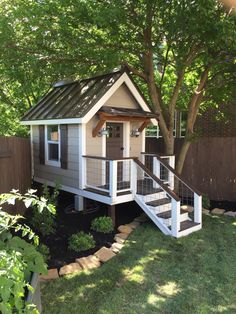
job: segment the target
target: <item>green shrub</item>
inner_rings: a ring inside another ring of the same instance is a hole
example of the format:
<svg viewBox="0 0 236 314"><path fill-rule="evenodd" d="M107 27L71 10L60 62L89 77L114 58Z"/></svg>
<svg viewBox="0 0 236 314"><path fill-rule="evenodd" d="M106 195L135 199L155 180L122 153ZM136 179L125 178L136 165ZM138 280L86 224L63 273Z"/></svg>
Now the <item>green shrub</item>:
<svg viewBox="0 0 236 314"><path fill-rule="evenodd" d="M202 197L202 207L206 209L209 209L211 205L210 204L210 200L207 194L203 194Z"/></svg>
<svg viewBox="0 0 236 314"><path fill-rule="evenodd" d="M69 239L69 249L74 251L76 252L85 251L87 250L95 247L95 241L92 235L90 234L86 234L86 233L82 231L80 232L72 235Z"/></svg>
<svg viewBox="0 0 236 314"><path fill-rule="evenodd" d="M113 228L113 223L111 218L106 216L102 216L104 217L98 217L93 220L91 225L91 229L98 232L105 233L109 233L113 231L114 227Z"/></svg>
<svg viewBox="0 0 236 314"><path fill-rule="evenodd" d="M42 213L39 213L37 209L33 208L33 215L31 221L32 227L44 236L47 236L55 233L56 229L56 216L48 211L47 210L43 210Z"/></svg>
<svg viewBox="0 0 236 314"><path fill-rule="evenodd" d="M40 244L37 249L38 249L38 251L43 257L45 264L50 258L50 252L48 247L44 244Z"/></svg>

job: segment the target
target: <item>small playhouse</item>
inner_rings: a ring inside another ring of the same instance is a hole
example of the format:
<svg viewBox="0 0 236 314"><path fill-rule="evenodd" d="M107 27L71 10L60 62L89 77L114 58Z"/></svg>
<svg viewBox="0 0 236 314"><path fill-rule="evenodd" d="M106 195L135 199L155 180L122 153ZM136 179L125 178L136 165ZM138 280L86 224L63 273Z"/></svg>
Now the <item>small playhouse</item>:
<svg viewBox="0 0 236 314"><path fill-rule="evenodd" d="M55 84L51 90L39 101L37 105L30 109L22 119L22 124L30 125L32 160L32 173L34 181L54 186L56 181L61 184L61 189L75 195L75 205L77 210L84 210L84 199L95 200L109 205L112 210L116 204L132 201L135 201L164 233L178 237L200 229L201 225L201 195L187 184L188 202L191 198L191 203L194 213L194 218L190 218L187 211L180 209L186 199L186 193L181 199L176 192L176 181L180 190L185 182L174 180L174 156L161 157L156 155L145 154L145 128L151 123L156 125L158 121L158 115L153 112L137 86L127 71L123 69L108 74L72 82L61 81Z"/></svg>

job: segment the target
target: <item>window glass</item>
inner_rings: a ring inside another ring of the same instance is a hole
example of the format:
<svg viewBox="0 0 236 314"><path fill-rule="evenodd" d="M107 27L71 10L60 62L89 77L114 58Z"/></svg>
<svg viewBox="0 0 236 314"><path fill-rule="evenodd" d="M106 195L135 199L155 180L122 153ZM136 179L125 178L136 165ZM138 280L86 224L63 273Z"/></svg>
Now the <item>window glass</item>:
<svg viewBox="0 0 236 314"><path fill-rule="evenodd" d="M48 128L47 137L48 135L48 141L54 141L58 142L59 140L59 138L58 125L49 125Z"/></svg>
<svg viewBox="0 0 236 314"><path fill-rule="evenodd" d="M49 165L59 166L59 162L60 158L59 154L59 146L60 142L59 137L59 126L57 125L48 125L47 128L47 161Z"/></svg>
<svg viewBox="0 0 236 314"><path fill-rule="evenodd" d="M55 144L49 143L48 150L48 156L49 160L56 161L58 161L58 157L59 153L58 148L58 144Z"/></svg>

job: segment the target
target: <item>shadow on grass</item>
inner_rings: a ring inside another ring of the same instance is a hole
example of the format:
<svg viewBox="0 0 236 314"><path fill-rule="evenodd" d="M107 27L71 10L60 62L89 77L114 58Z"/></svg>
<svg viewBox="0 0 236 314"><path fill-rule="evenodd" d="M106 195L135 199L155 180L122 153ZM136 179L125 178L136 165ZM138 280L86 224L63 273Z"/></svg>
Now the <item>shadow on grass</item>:
<svg viewBox="0 0 236 314"><path fill-rule="evenodd" d="M230 218L216 216L212 217L204 216L204 228L200 231L178 240L165 236L151 223L147 223L138 228L130 237L122 251L115 257L100 268L89 272L82 272L73 276L56 280L43 285L43 305L45 314L56 313L79 313L90 314L97 313L101 314L114 313L191 313L236 313L236 269L235 265L236 255L236 227Z"/></svg>

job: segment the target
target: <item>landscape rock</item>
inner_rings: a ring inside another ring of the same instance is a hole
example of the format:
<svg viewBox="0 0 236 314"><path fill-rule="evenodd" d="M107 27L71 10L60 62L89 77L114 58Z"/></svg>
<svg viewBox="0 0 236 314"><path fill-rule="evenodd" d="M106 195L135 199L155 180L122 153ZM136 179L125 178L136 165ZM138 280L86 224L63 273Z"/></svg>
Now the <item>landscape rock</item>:
<svg viewBox="0 0 236 314"><path fill-rule="evenodd" d="M102 247L101 249L97 251L94 255L102 262L106 262L111 259L111 258L115 256L115 254L112 250L105 247Z"/></svg>
<svg viewBox="0 0 236 314"><path fill-rule="evenodd" d="M49 268L48 273L47 275L40 275L40 281L44 281L51 280L59 278L58 271L57 269L50 269Z"/></svg>
<svg viewBox="0 0 236 314"><path fill-rule="evenodd" d="M76 263L80 263L79 264L83 269L88 270L86 269L91 269L100 267L101 264L99 260L96 256L92 255L89 256L76 259Z"/></svg>
<svg viewBox="0 0 236 314"><path fill-rule="evenodd" d="M136 222L138 222L142 223L147 221L147 216L145 215L141 215L137 217L133 220Z"/></svg>
<svg viewBox="0 0 236 314"><path fill-rule="evenodd" d="M210 213L210 211L206 209L203 208L202 211L203 214L209 215Z"/></svg>
<svg viewBox="0 0 236 314"><path fill-rule="evenodd" d="M124 246L124 244L118 243L116 242L112 244L111 248L114 253L118 253Z"/></svg>
<svg viewBox="0 0 236 314"><path fill-rule="evenodd" d="M125 239L120 238L118 235L115 235L114 239L117 243L122 244L126 243L125 242Z"/></svg>
<svg viewBox="0 0 236 314"><path fill-rule="evenodd" d="M213 214L221 215L224 214L225 210L223 209L218 208L214 208L211 212Z"/></svg>
<svg viewBox="0 0 236 314"><path fill-rule="evenodd" d="M182 205L181 208L182 209L190 213L194 211L194 210L193 206L187 205Z"/></svg>
<svg viewBox="0 0 236 314"><path fill-rule="evenodd" d="M129 234L123 233L119 233L114 236L117 237L118 237L124 240L126 240L129 236Z"/></svg>
<svg viewBox="0 0 236 314"><path fill-rule="evenodd" d="M60 268L59 275L61 276L74 273L82 270L82 267L78 264L80 263L73 263L66 265Z"/></svg>
<svg viewBox="0 0 236 314"><path fill-rule="evenodd" d="M236 212L231 211L227 211L223 214L226 216L233 217L231 218L236 218Z"/></svg>
<svg viewBox="0 0 236 314"><path fill-rule="evenodd" d="M129 235L133 230L129 225L121 225L118 227L118 231L121 233L125 233Z"/></svg>
<svg viewBox="0 0 236 314"><path fill-rule="evenodd" d="M134 221L130 223L127 225L133 229L133 230L140 226L140 222L138 221Z"/></svg>

